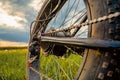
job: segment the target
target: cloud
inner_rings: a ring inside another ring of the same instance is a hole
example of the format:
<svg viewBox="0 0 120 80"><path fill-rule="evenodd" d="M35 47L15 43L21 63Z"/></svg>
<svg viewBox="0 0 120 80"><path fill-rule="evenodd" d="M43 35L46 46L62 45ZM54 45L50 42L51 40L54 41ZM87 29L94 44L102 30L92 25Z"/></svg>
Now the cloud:
<svg viewBox="0 0 120 80"><path fill-rule="evenodd" d="M33 1L31 0L1 0L0 3L0 39L9 41L22 42L28 42L29 38L29 27L31 23L35 18L36 16L36 12L34 12L34 9L28 5Z"/></svg>
<svg viewBox="0 0 120 80"><path fill-rule="evenodd" d="M0 26L6 27L5 26L7 27L5 28L18 29L24 29L23 24L20 23L22 20L25 24L27 21L27 20L22 18L18 16L13 16L6 13L2 10L0 8Z"/></svg>
<svg viewBox="0 0 120 80"><path fill-rule="evenodd" d="M34 10L39 11L39 10L43 3L43 0L34 0L28 5L34 8Z"/></svg>
<svg viewBox="0 0 120 80"><path fill-rule="evenodd" d="M4 7L2 3L0 3L0 26L4 27L5 28L16 29L20 29L24 30L24 25L26 22L27 24L27 19L26 21L25 17L20 17L20 14L22 14L17 12L17 15L11 15L11 14L13 10L13 8L14 7L10 6L11 5L7 3L8 5L4 5ZM22 24L20 23L23 22L24 24Z"/></svg>

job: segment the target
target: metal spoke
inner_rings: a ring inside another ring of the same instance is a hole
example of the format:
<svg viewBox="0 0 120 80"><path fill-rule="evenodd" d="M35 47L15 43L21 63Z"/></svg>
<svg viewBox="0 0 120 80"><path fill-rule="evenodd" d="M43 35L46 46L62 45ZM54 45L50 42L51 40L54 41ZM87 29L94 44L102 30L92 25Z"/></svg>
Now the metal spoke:
<svg viewBox="0 0 120 80"><path fill-rule="evenodd" d="M65 75L68 79L69 80L71 80L67 73L65 71L59 63L55 58L56 57L52 57L53 59L57 64Z"/></svg>
<svg viewBox="0 0 120 80"><path fill-rule="evenodd" d="M77 5L74 11L73 16L74 16L77 10L78 6L80 2L80 0L77 2ZM74 18L72 18L71 23L70 21L71 25L74 25L72 23ZM81 11L82 11L82 10L81 9Z"/></svg>
<svg viewBox="0 0 120 80"><path fill-rule="evenodd" d="M69 19L65 21L63 25L68 22L75 17L81 13L86 10L85 8L83 9L73 16Z"/></svg>
<svg viewBox="0 0 120 80"><path fill-rule="evenodd" d="M36 72L38 75L43 77L47 79L48 80L54 80L45 75L39 72L32 67L29 67L32 71Z"/></svg>
<svg viewBox="0 0 120 80"><path fill-rule="evenodd" d="M70 8L69 10L68 8L68 12L67 12L65 17L62 23L59 27L60 28L61 28L65 21L67 17L70 13L70 12L72 9L76 1L77 0L75 0Z"/></svg>
<svg viewBox="0 0 120 80"><path fill-rule="evenodd" d="M83 34L88 32L88 30L86 30L84 31L79 34L78 33L76 37L78 37Z"/></svg>
<svg viewBox="0 0 120 80"><path fill-rule="evenodd" d="M65 45L66 48L75 54L80 55L78 53L73 50L69 47Z"/></svg>

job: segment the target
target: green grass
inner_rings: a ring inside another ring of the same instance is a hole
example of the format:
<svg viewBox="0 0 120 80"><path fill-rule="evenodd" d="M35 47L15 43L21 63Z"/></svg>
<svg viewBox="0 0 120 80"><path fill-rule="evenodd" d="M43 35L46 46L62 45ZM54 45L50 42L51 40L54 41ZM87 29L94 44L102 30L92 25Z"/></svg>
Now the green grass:
<svg viewBox="0 0 120 80"><path fill-rule="evenodd" d="M0 80L25 80L25 62L26 64L25 60L26 54L25 55L26 51L25 49L12 49L14 50L10 49L12 50L2 49L4 50L0 50Z"/></svg>
<svg viewBox="0 0 120 80"><path fill-rule="evenodd" d="M72 54L66 58L59 58L52 55L49 56L45 58L44 54L43 56L42 54L41 61L42 61L40 65L41 65L41 72L45 74L51 78L55 80L73 80L75 76L77 71L78 71L80 64L82 61L80 60L82 60L80 56L73 54Z"/></svg>
<svg viewBox="0 0 120 80"><path fill-rule="evenodd" d="M41 64L40 62L41 70L42 74L46 75L51 78L55 80L72 80L76 74L77 71L81 62L81 57L77 55L73 54L72 54L66 58L59 58L55 56L51 55L46 57L46 56L41 54ZM3 48L5 49L0 49L0 80L25 80L25 73L26 75L25 71L26 59L25 60L27 51L26 49L18 49L20 48L14 49L16 48L12 49L7 49Z"/></svg>

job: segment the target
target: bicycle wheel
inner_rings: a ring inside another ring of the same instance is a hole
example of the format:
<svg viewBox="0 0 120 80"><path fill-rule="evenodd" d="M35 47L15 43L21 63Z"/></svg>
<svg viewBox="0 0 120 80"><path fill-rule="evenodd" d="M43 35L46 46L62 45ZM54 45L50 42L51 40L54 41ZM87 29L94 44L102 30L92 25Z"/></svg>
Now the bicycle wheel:
<svg viewBox="0 0 120 80"><path fill-rule="evenodd" d="M78 71L79 65L80 64L82 58L78 52L85 50L79 46L80 47L75 47L71 45L70 46L62 44L62 45L56 44L58 43L40 42L39 38L40 40L42 33L54 31L58 28L66 28L66 26L73 26L78 24L87 20L86 13L86 9L80 9L80 0L67 0L69 1L63 0L64 1L58 0L45 0L44 4L43 5L37 18L33 28L32 29L29 47L29 53L27 57L27 71L28 79L33 80L40 80L40 78L44 80L48 79L59 80L74 80L72 79L81 80L93 80L93 79L97 80L101 79L108 80L118 79L119 71L119 53L118 55L119 50L117 49L112 50L112 51L108 49L101 49L97 48L97 50L93 49L86 49L84 53L83 62L83 63L80 69ZM89 26L88 33L89 37L100 39L104 39L106 40L113 39L119 40L119 19L115 18L114 22L110 20L93 24ZM107 1L101 0L97 1L85 0L87 8L88 15L88 21L92 19L107 15L119 11L119 7L118 4L119 0L115 1L111 0L112 1L105 0ZM56 37L69 37L67 38L77 37L79 37L75 35L79 35L81 34L79 30L81 28L76 28L72 30L64 30L63 32L59 32L47 35L47 36ZM63 59L59 59L52 55L54 55L61 56L65 54L67 50L68 54L70 50L71 52L75 54L69 54L70 58ZM52 54L45 59L45 58L43 54L40 55L39 49L41 45L42 48L44 53L47 55ZM39 66L41 66L40 72L39 74ZM39 59L40 57L41 64L39 64ZM78 70L77 78L75 75ZM67 62L65 66L63 61ZM115 4L116 8L113 8ZM61 14L63 18L62 20L61 18ZM117 35L117 39L115 38ZM76 65L74 66L71 65Z"/></svg>

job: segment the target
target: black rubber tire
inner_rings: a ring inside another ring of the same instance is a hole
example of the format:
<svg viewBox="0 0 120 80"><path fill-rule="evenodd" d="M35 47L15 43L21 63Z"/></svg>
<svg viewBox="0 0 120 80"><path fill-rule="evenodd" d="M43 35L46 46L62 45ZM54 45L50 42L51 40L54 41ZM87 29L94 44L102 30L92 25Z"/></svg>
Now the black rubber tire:
<svg viewBox="0 0 120 80"><path fill-rule="evenodd" d="M87 49L85 53L83 63L79 71L75 80L120 80L120 53L119 55L120 49L97 49L99 50ZM120 17L116 18L109 19L108 21L105 21L90 25L89 28L89 37L100 39L109 40L120 40ZM115 12L119 12L120 10L120 0L85 0L85 3L87 8L89 20L101 17Z"/></svg>

